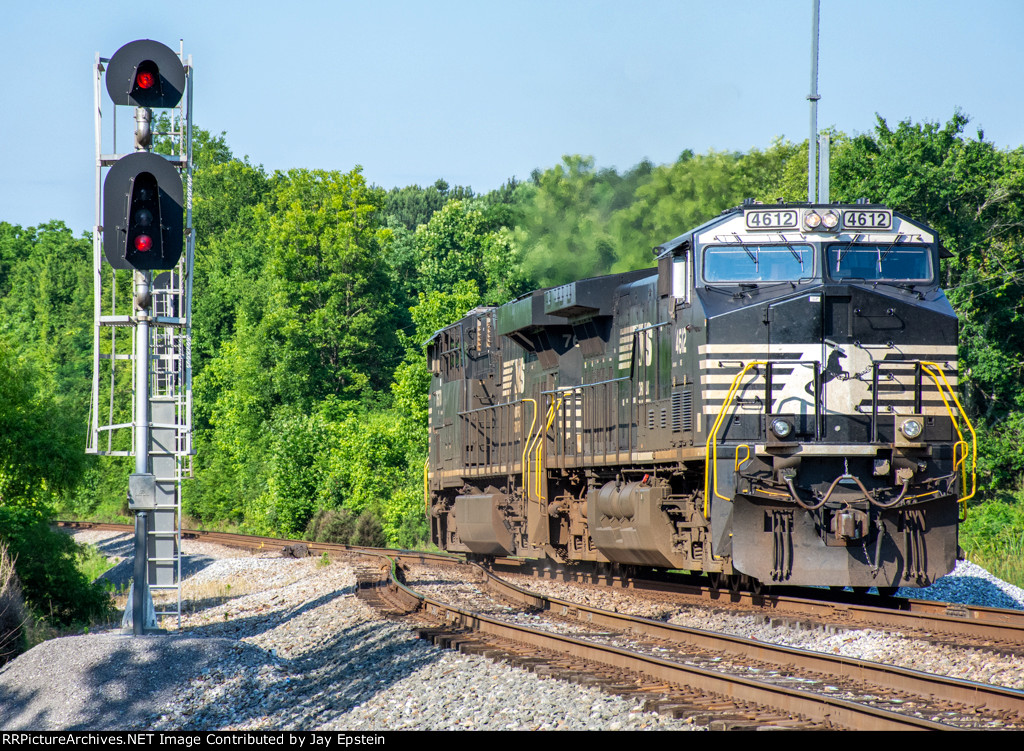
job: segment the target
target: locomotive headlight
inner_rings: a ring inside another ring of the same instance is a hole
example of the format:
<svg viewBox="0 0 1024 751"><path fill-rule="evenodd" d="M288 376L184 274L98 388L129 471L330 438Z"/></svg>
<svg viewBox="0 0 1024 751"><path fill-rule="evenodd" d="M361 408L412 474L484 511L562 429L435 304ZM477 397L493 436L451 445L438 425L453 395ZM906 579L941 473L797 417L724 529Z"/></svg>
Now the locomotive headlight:
<svg viewBox="0 0 1024 751"><path fill-rule="evenodd" d="M832 230L836 228L839 222L839 216L836 212L829 210L822 217L822 223L826 229Z"/></svg>
<svg viewBox="0 0 1024 751"><path fill-rule="evenodd" d="M923 430L923 425L921 421L917 419L912 418L903 421L900 427L901 432L909 439L914 439L920 436Z"/></svg>
<svg viewBox="0 0 1024 751"><path fill-rule="evenodd" d="M807 229L817 229L822 223L822 217L817 213L813 211L807 211L804 216L804 224Z"/></svg>
<svg viewBox="0 0 1024 751"><path fill-rule="evenodd" d="M770 426L772 431L776 437L783 439L787 437L792 433L793 427L788 421L780 418L773 420Z"/></svg>

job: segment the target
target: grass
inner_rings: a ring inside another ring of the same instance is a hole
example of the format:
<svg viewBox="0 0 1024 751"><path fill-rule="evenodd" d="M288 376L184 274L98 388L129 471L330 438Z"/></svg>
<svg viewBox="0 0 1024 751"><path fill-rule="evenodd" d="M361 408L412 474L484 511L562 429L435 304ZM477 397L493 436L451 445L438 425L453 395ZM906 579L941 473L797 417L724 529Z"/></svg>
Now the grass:
<svg viewBox="0 0 1024 751"><path fill-rule="evenodd" d="M988 501L969 508L966 520L960 527L960 543L970 561L984 568L1001 579L1024 589L1024 493L1018 493L1011 502Z"/></svg>
<svg viewBox="0 0 1024 751"><path fill-rule="evenodd" d="M89 581L94 581L107 571L114 567L118 561L112 560L107 558L103 555L92 545L81 545L81 551L77 557L76 564L78 569L86 576Z"/></svg>

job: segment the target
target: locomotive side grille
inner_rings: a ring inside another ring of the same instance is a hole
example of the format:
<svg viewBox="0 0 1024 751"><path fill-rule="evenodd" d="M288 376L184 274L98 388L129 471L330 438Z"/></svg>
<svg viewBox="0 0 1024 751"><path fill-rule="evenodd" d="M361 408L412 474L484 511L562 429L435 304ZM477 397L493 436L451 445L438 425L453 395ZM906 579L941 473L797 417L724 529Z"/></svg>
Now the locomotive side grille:
<svg viewBox="0 0 1024 751"><path fill-rule="evenodd" d="M692 410L692 392L688 390L684 391L673 391L671 398L671 425L673 433L692 431L693 427Z"/></svg>

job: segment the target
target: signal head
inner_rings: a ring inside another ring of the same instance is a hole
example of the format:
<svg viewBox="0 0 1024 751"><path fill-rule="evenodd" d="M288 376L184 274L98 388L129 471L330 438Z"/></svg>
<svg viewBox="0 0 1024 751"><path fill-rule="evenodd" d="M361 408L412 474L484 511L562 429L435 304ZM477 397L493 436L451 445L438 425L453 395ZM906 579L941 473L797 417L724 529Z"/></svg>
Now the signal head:
<svg viewBox="0 0 1024 751"><path fill-rule="evenodd" d="M178 56L167 46L153 40L138 40L129 43L120 48L109 61L106 74L106 88L114 104L156 108L168 108L176 106L181 99L184 90L185 76L184 68Z"/></svg>
<svg viewBox="0 0 1024 751"><path fill-rule="evenodd" d="M106 259L115 269L155 270L174 268L183 251L183 188L180 175L174 166L160 155L148 152L136 152L121 159L110 168L104 183L104 207L103 246Z"/></svg>

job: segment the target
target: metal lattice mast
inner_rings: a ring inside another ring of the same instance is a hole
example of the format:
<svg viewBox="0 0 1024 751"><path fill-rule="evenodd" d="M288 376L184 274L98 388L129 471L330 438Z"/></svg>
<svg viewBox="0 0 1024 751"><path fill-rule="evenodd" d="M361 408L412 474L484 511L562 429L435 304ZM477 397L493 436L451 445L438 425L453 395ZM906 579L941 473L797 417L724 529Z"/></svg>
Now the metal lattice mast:
<svg viewBox="0 0 1024 751"><path fill-rule="evenodd" d="M156 628L156 617L175 616L181 625L181 480L191 474L191 292L194 237L192 230L192 64L160 43L141 40L124 45L112 58L96 57L94 86L96 142L96 219L94 235L94 356L87 453L134 458L134 472L129 479L129 506L136 515L136 572L130 621L135 634ZM117 126L119 104L135 108L134 151L119 150ZM149 593L170 590L175 596L173 608L156 611ZM101 90L103 77L114 106L109 119L104 121ZM170 144L170 156L152 152L154 137ZM105 121L109 126L111 153L103 154ZM117 329L128 328L133 333L126 344ZM153 119L153 108L170 113L166 118ZM187 202L182 195L182 174L189 185ZM131 362L131 377L119 364ZM168 122L164 133L153 127Z"/></svg>

